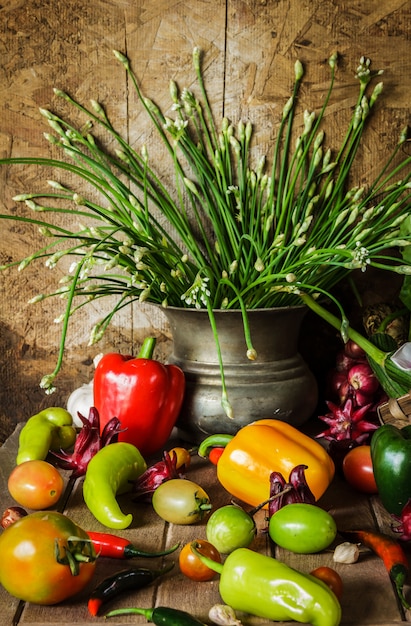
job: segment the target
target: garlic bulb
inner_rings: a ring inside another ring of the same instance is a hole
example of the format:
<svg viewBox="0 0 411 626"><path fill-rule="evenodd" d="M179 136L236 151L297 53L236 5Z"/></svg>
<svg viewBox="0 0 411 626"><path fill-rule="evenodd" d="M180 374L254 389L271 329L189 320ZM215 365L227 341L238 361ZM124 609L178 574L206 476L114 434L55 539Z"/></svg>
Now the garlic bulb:
<svg viewBox="0 0 411 626"><path fill-rule="evenodd" d="M221 626L242 626L241 621L237 619L233 608L227 605L219 604L215 604L209 611L209 618L212 622Z"/></svg>
<svg viewBox="0 0 411 626"><path fill-rule="evenodd" d="M334 553L333 560L339 563L351 564L357 562L359 557L359 550L358 545L348 542L344 542L336 546Z"/></svg>
<svg viewBox="0 0 411 626"><path fill-rule="evenodd" d="M78 416L78 412L85 417L88 417L90 409L94 405L93 386L93 380L86 384L84 384L80 387L74 390L70 395L67 402L67 410L72 416L74 425L81 428L83 424Z"/></svg>

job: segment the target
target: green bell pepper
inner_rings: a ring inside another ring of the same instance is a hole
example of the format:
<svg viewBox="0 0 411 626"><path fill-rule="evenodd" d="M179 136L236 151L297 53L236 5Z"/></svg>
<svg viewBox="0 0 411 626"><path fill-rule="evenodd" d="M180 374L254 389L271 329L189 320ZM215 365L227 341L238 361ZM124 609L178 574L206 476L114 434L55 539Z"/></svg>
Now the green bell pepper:
<svg viewBox="0 0 411 626"><path fill-rule="evenodd" d="M383 505L389 513L399 516L406 503L411 497L411 425L400 429L392 424L384 424L374 432L370 443L371 447L371 455L374 475L380 498Z"/></svg>
<svg viewBox="0 0 411 626"><path fill-rule="evenodd" d="M204 564L220 574L219 593L224 603L239 611L274 621L287 622L291 620L319 626L338 626L341 619L341 606L336 596L326 584L312 576L298 571L272 557L263 555L247 548L239 548L230 553L222 565L197 552L195 540L191 545L193 551Z"/></svg>

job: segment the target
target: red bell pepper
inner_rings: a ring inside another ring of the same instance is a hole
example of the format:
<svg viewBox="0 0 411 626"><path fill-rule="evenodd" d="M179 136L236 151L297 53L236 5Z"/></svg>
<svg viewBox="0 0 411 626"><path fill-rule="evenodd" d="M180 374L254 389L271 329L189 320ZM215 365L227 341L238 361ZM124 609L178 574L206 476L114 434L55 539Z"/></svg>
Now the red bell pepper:
<svg viewBox="0 0 411 626"><path fill-rule="evenodd" d="M122 430L117 440L131 443L137 447L143 456L147 456L162 449L169 437L178 417L182 404L185 388L185 378L182 370L174 364L165 365L151 358L155 344L155 338L147 337L143 344L137 358L116 353L109 353L103 356L97 365L94 378L94 404L99 413L101 431L112 417L118 417Z"/></svg>

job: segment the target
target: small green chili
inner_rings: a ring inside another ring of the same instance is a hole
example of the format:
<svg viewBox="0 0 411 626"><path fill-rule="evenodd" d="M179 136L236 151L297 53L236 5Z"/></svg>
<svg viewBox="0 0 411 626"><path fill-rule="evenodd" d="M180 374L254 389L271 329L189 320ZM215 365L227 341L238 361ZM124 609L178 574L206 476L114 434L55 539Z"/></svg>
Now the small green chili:
<svg viewBox="0 0 411 626"><path fill-rule="evenodd" d="M133 608L118 609L110 612L105 616L106 618L131 614L140 614L145 616L147 620L152 622L157 626L205 626L205 624L184 611L167 607L162 607L160 606L153 609Z"/></svg>

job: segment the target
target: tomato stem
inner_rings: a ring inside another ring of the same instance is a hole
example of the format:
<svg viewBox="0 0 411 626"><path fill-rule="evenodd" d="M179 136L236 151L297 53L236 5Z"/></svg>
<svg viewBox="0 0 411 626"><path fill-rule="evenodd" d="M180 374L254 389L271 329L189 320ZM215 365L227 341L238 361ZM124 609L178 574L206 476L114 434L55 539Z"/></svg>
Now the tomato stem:
<svg viewBox="0 0 411 626"><path fill-rule="evenodd" d="M94 562L97 557L92 543L88 539L84 540L77 537L70 537L67 541L67 546L64 546L64 556L62 556L58 540L55 540L55 557L57 562L62 565L69 565L72 576L77 576L80 571L80 563L85 563Z"/></svg>

